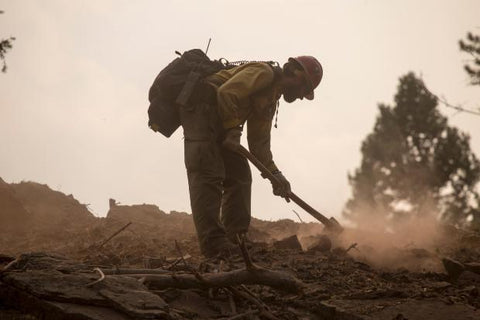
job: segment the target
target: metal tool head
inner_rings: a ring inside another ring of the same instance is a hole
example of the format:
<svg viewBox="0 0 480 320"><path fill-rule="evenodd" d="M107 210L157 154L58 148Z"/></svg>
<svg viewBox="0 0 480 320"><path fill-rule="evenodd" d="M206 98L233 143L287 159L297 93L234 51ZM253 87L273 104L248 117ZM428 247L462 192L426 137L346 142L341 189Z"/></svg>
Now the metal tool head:
<svg viewBox="0 0 480 320"><path fill-rule="evenodd" d="M339 234L343 232L344 229L340 224L334 217L330 217L329 219L330 223L326 226L327 230L333 233Z"/></svg>

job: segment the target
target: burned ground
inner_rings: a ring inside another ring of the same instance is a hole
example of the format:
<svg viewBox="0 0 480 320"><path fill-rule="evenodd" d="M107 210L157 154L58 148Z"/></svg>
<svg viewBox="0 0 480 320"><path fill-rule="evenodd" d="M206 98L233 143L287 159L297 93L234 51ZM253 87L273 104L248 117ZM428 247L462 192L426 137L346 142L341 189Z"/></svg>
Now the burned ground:
<svg viewBox="0 0 480 320"><path fill-rule="evenodd" d="M225 261L216 259L205 260L200 256L191 215L179 212L164 213L155 205L112 206L106 218L97 218L75 199L35 183L7 184L0 180L0 224L2 235L0 242L0 263L3 270L0 276L0 319L300 319L480 319L479 275L475 272L480 256L480 238L477 234L442 225L442 237L432 246L411 242L400 243L392 237L392 245L379 247L360 232L347 229L343 235L324 237L321 225L314 223L296 223L290 220L272 221L253 220L249 238L257 242L247 249L255 267L246 268L245 256L234 256ZM445 270L444 261L455 261L449 275Z"/></svg>

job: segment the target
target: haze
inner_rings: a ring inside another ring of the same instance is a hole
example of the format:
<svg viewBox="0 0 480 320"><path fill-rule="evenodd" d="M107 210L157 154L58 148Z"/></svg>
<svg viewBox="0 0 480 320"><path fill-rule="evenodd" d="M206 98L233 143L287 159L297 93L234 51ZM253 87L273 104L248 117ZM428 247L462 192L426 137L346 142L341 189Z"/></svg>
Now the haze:
<svg viewBox="0 0 480 320"><path fill-rule="evenodd" d="M480 1L211 1L27 1L0 1L0 39L15 35L14 47L6 56L9 72L0 75L0 175L6 182L35 181L74 196L99 216L106 216L109 197L123 204L153 203L165 211L173 210L190 212L186 175L183 162L183 143L180 129L169 140L147 128L148 89L158 72L175 57L174 50L205 49L210 37L209 57L217 59L223 57L229 60L276 60L282 64L291 56L306 54L316 56L324 67L324 78L316 92L314 101L281 102L277 129L272 130L272 148L275 161L290 181L294 191L312 206L327 215L339 217L350 192L347 177L361 162L360 143L373 128L379 102L392 104L399 77L410 71L422 76L428 89L453 103L472 109L480 109L480 87L470 87L462 65L469 57L459 51L458 42L469 31L480 33ZM292 213L293 208L307 221L314 221L302 210L272 195L270 185L252 168L254 178L253 193L253 216L264 219L298 218ZM480 117L440 106L441 112L449 117L450 123L470 134L472 150L480 157Z"/></svg>

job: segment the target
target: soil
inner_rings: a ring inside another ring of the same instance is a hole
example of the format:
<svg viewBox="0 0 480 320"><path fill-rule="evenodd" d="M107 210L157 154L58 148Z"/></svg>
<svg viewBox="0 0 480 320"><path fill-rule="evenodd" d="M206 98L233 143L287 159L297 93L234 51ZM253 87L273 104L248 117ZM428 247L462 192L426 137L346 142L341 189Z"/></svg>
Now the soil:
<svg viewBox="0 0 480 320"><path fill-rule="evenodd" d="M72 196L53 191L47 186L31 182L8 184L0 180L0 271L0 319L397 319L480 319L480 275L462 267L459 275L453 277L446 272L442 260L448 257L462 265L480 262L480 235L450 226L440 226L442 236L429 245L425 242L401 242L394 236L383 234L382 246L377 245L364 233L348 228L340 235L326 234L319 223L297 223L291 220L269 221L253 220L249 234L248 255L253 262L253 267L246 264L246 256L234 255L226 259L206 259L200 255L191 214L179 212L164 212L154 205L116 205L114 201L106 218L97 218ZM252 283L263 268L272 271L278 285L240 284L210 287L208 280L216 276L246 269ZM198 283L188 288L167 287L140 275L118 274L124 271L156 273L156 279L179 282L186 276ZM281 285L286 278L299 280L302 286L296 290Z"/></svg>

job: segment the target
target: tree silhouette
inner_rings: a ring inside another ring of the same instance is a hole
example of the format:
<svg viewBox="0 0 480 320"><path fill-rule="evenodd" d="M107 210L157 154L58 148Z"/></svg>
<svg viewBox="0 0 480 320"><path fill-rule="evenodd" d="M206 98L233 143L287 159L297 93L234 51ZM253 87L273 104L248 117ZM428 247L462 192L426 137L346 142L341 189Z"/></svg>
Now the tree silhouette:
<svg viewBox="0 0 480 320"><path fill-rule="evenodd" d="M352 197L347 203L343 215L356 222L378 218L385 223L394 222L405 217L423 216L432 212L438 212L442 218L454 223L463 224L472 219L477 223L480 219L479 196L474 187L480 178L480 162L470 149L469 136L456 128L448 125L447 118L441 115L437 107L437 98L425 89L424 83L411 72L400 78L394 106L379 105L379 113L372 133L367 136L361 146L362 158L360 166L348 179L352 189Z"/></svg>
<svg viewBox="0 0 480 320"><path fill-rule="evenodd" d="M5 73L7 70L7 65L5 59L5 55L12 47L12 43L15 39L15 37L10 37L6 39L2 39L0 42L0 60L2 64L2 66L1 70ZM5 12L0 10L0 14L2 14Z"/></svg>
<svg viewBox="0 0 480 320"><path fill-rule="evenodd" d="M468 32L466 40L460 40L459 43L460 50L470 54L474 58L468 62L470 63L465 64L464 67L465 70L470 77L470 83L473 85L480 85L480 36L472 34L471 32Z"/></svg>

